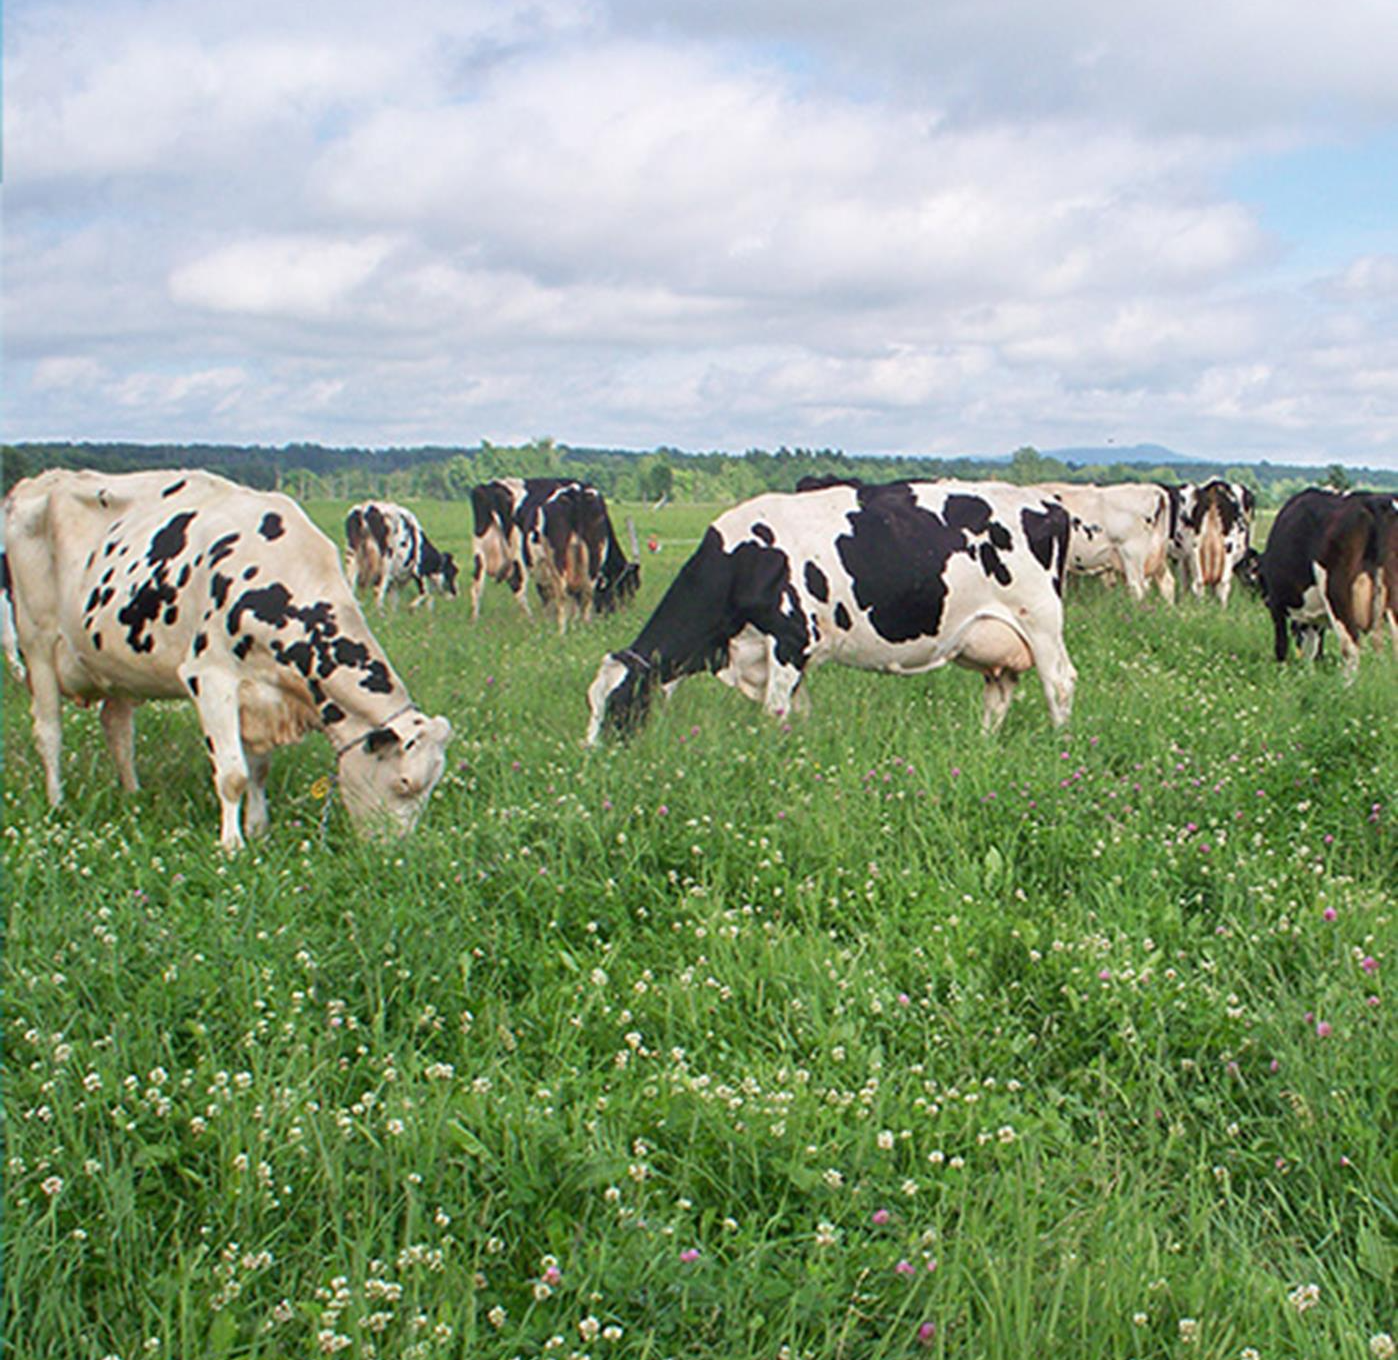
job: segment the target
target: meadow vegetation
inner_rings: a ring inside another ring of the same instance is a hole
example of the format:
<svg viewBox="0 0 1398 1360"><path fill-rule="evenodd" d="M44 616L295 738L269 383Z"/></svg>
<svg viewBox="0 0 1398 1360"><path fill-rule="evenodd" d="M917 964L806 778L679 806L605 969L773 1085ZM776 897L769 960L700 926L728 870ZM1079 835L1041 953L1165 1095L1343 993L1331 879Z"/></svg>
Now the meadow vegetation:
<svg viewBox="0 0 1398 1360"><path fill-rule="evenodd" d="M1067 643L1081 676L1071 728L1055 735L1032 676L996 740L979 733L980 681L956 669L904 680L826 668L811 677L812 715L785 725L705 676L687 682L630 744L584 753L585 691L604 650L629 642L716 507L616 508L660 539L634 609L557 638L550 618L523 619L499 586L473 628L467 598L367 615L419 703L456 726L447 773L413 839L384 848L355 841L340 808L317 797L333 760L319 737L273 761L270 836L231 861L217 853L217 812L191 705L150 705L137 716L141 794L121 796L92 712L66 711L68 805L47 809L22 687L5 680L4 1354L25 1360L163 1357L859 1357L1380 1357L1393 1324L1398 1158L1395 1140L1394 912L1398 889L1398 659L1367 646L1358 683L1342 688L1337 663L1275 665L1267 616L1254 598L1142 608L1089 582L1069 591ZM467 555L465 505L415 504L438 544ZM309 507L338 539L344 504Z"/></svg>

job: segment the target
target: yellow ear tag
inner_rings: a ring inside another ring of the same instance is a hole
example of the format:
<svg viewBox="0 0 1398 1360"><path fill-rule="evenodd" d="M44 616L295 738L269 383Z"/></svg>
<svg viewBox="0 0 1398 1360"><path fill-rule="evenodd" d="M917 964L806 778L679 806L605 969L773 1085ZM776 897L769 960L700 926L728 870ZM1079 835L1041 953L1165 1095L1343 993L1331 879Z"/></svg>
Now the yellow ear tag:
<svg viewBox="0 0 1398 1360"><path fill-rule="evenodd" d="M330 776L321 776L314 781L310 789L311 796L318 801L326 798L330 791L332 782Z"/></svg>

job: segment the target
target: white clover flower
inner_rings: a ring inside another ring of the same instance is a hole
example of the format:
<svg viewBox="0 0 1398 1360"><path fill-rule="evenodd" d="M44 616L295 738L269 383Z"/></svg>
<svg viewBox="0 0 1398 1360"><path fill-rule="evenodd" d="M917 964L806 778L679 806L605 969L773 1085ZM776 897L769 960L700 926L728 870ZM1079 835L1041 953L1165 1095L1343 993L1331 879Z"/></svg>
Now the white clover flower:
<svg viewBox="0 0 1398 1360"><path fill-rule="evenodd" d="M1197 1341L1199 1333L1199 1322L1195 1319L1186 1317L1179 1319L1178 1326L1179 1339L1184 1344L1193 1344Z"/></svg>
<svg viewBox="0 0 1398 1360"><path fill-rule="evenodd" d="M1398 1350L1391 1334L1385 1332L1376 1334L1369 1339L1369 1352L1377 1360L1392 1360Z"/></svg>

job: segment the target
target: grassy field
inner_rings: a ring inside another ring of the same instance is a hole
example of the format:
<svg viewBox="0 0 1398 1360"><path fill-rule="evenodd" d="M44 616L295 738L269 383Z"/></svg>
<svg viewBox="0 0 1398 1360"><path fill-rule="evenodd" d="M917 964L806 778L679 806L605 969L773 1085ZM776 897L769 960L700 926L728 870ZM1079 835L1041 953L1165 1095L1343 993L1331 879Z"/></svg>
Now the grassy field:
<svg viewBox="0 0 1398 1360"><path fill-rule="evenodd" d="M707 677L689 681L629 746L584 753L585 692L603 650L629 642L710 515L684 507L630 512L663 546L646 560L639 606L561 639L492 586L476 627L465 599L368 616L418 701L456 726L448 772L414 838L386 850L360 844L315 795L332 757L319 737L273 762L271 836L231 862L216 853L217 812L191 705L151 705L138 717L139 796L121 797L92 713L66 713L68 805L48 811L21 688L5 681L5 1356L70 1360L143 1357L852 1357L1364 1357L1385 1354L1398 1252L1394 918L1398 887L1398 662L1367 647L1358 684L1342 688L1336 664L1275 666L1267 616L1253 597L1167 609L1089 585L1069 592L1067 642L1081 676L1071 731L1052 734L1037 681L1026 682L998 740L979 734L979 680L957 669L904 680L828 668L811 677L812 715L785 726ZM420 505L427 529L448 549L466 549L465 507ZM337 537L344 506L311 508Z"/></svg>

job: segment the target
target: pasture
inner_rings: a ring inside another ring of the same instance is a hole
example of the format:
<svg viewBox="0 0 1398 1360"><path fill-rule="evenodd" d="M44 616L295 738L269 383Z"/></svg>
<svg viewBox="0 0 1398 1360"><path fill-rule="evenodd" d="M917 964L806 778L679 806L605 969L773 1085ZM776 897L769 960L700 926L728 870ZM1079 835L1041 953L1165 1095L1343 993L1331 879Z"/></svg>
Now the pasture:
<svg viewBox="0 0 1398 1360"><path fill-rule="evenodd" d="M366 615L421 707L454 723L448 770L412 840L387 847L360 844L319 795L334 762L321 737L276 756L270 781L271 835L231 862L217 854L217 811L192 705L148 705L136 719L141 794L121 796L93 713L65 710L67 806L49 812L21 686L5 679L5 1354L24 1360L165 1357L851 1357L1361 1357L1386 1353L1398 1242L1394 913L1398 895L1398 660L1367 643L1358 683L1342 688L1333 640L1318 668L1273 663L1267 614L1245 589L1229 603L1133 606L1124 591L1071 583L1066 638L1080 677L1071 728L1052 734L1036 677L1027 678L998 739L980 734L980 680L956 668L904 680L826 667L810 677L811 716L782 725L706 676L687 681L630 745L583 752L587 688L603 652L632 639L715 508L613 507L659 537L635 607L559 638L541 609L529 623L494 585L473 628L467 597ZM469 507L414 503L428 533L469 568ZM345 505L313 504L316 520L340 541Z"/></svg>

